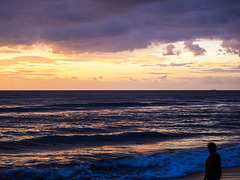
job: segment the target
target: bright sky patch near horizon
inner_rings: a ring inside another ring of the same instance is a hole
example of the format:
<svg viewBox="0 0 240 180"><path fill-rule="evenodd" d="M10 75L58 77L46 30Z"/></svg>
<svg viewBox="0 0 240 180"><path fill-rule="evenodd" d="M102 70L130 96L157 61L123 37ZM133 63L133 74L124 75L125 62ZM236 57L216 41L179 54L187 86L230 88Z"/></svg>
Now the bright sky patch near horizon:
<svg viewBox="0 0 240 180"><path fill-rule="evenodd" d="M240 90L240 4L240 0L120 0L44 0L40 1L24 0L14 0L8 1L0 0L0 90L207 90L211 89L228 90Z"/></svg>

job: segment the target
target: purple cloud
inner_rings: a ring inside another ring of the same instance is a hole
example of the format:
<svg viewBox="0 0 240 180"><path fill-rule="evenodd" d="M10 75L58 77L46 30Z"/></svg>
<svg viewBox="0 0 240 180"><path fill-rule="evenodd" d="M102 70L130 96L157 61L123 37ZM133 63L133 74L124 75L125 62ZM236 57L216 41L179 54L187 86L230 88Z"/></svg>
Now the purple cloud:
<svg viewBox="0 0 240 180"><path fill-rule="evenodd" d="M156 42L173 43L177 41L182 41L191 42L195 39L201 38L218 39L225 41L224 48L230 48L232 52L239 53L240 46L232 43L234 41L239 42L240 38L240 15L239 11L240 7L240 0L180 0L176 1L170 0L110 0L90 0L86 1L68 0L43 0L39 1L23 0L12 0L10 1L0 1L0 46L23 45L31 45L35 43L45 43L52 47L55 52L77 52L106 51L111 52L129 50L140 48L144 48L151 44ZM188 44L188 48L198 55L204 54L204 50L197 45ZM172 54L171 49L165 53Z"/></svg>
<svg viewBox="0 0 240 180"><path fill-rule="evenodd" d="M175 46L173 44L169 44L166 48L166 52L163 53L163 56L176 55L180 55L181 51L180 53L180 50L175 50Z"/></svg>
<svg viewBox="0 0 240 180"><path fill-rule="evenodd" d="M154 72L150 72L147 74L158 75L162 75L173 74L171 73L166 73Z"/></svg>
<svg viewBox="0 0 240 180"><path fill-rule="evenodd" d="M223 82L219 79L214 77L208 76L209 77L205 77L205 78L201 80L201 83L206 84L223 84Z"/></svg>
<svg viewBox="0 0 240 180"><path fill-rule="evenodd" d="M195 56L205 55L203 54L207 51L203 48L202 48L197 44L193 44L193 42L191 41L186 41L184 44L186 49L187 49L194 53Z"/></svg>
<svg viewBox="0 0 240 180"><path fill-rule="evenodd" d="M236 68L228 69L216 68L207 70L203 70L203 71L208 72L216 73L214 72L221 73L240 73L240 70L237 66Z"/></svg>
<svg viewBox="0 0 240 180"><path fill-rule="evenodd" d="M168 76L166 75L162 76L160 76L159 79L163 81L166 81Z"/></svg>
<svg viewBox="0 0 240 180"><path fill-rule="evenodd" d="M172 67L179 66L177 67L182 66L187 66L191 64L194 64L192 63L172 63L170 64Z"/></svg>
<svg viewBox="0 0 240 180"><path fill-rule="evenodd" d="M189 65L194 63L190 62L191 63L177 63L163 64L158 63L160 64L145 65L142 65L143 67L152 66L164 67L173 66L171 67L179 66L177 67L185 66L189 66ZM166 74L165 72L164 74Z"/></svg>
<svg viewBox="0 0 240 180"><path fill-rule="evenodd" d="M224 47L225 53L235 54L239 56L240 56L240 41L235 39L230 39L232 40L224 40L222 44L223 49Z"/></svg>
<svg viewBox="0 0 240 180"><path fill-rule="evenodd" d="M96 81L102 80L104 78L101 76L97 77L92 78Z"/></svg>

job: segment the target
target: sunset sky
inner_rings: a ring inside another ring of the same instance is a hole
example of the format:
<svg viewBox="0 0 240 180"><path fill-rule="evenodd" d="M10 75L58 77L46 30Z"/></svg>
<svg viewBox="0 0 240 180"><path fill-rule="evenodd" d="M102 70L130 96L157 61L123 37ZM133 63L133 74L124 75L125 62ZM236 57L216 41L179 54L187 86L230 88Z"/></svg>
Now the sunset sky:
<svg viewBox="0 0 240 180"><path fill-rule="evenodd" d="M234 0L37 0L0 0L0 90L140 90L207 90L211 89L228 90L240 90L240 0Z"/></svg>

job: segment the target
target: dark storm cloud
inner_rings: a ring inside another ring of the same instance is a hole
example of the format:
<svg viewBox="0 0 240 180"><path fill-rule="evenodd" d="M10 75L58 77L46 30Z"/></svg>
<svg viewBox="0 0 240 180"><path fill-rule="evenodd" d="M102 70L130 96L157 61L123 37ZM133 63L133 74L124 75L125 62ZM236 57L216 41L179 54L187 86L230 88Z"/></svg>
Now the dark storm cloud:
<svg viewBox="0 0 240 180"><path fill-rule="evenodd" d="M234 53L238 53L240 48L239 42L240 38L240 15L239 11L240 7L240 0L139 0L71 0L43 0L39 1L27 0L0 0L0 45L30 45L38 42L47 44L53 47L54 52L67 52L100 51L115 51L132 50L138 48L143 48L151 44L160 42L171 43L178 41L192 41L198 38L206 38L223 40L224 46L228 52Z"/></svg>

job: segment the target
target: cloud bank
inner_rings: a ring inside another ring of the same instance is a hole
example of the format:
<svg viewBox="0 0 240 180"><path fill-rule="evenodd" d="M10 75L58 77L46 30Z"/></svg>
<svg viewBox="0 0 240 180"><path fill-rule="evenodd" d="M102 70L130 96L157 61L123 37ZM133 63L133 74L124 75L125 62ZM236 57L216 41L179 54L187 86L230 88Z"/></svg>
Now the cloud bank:
<svg viewBox="0 0 240 180"><path fill-rule="evenodd" d="M81 1L75 0L43 0L39 1L25 0L12 0L8 1L4 0L0 0L0 46L31 45L37 43L44 43L52 47L54 52L61 52L65 53L102 51L107 52L114 52L128 50L132 50L140 48L144 48L153 43L172 43L178 41L182 41L191 42L195 39L203 38L223 40L223 47L230 53L239 54L240 46L240 10L240 0L144 0L85 0ZM190 43L185 45L197 55L203 55L205 51L198 46ZM167 54L173 53L170 48Z"/></svg>

